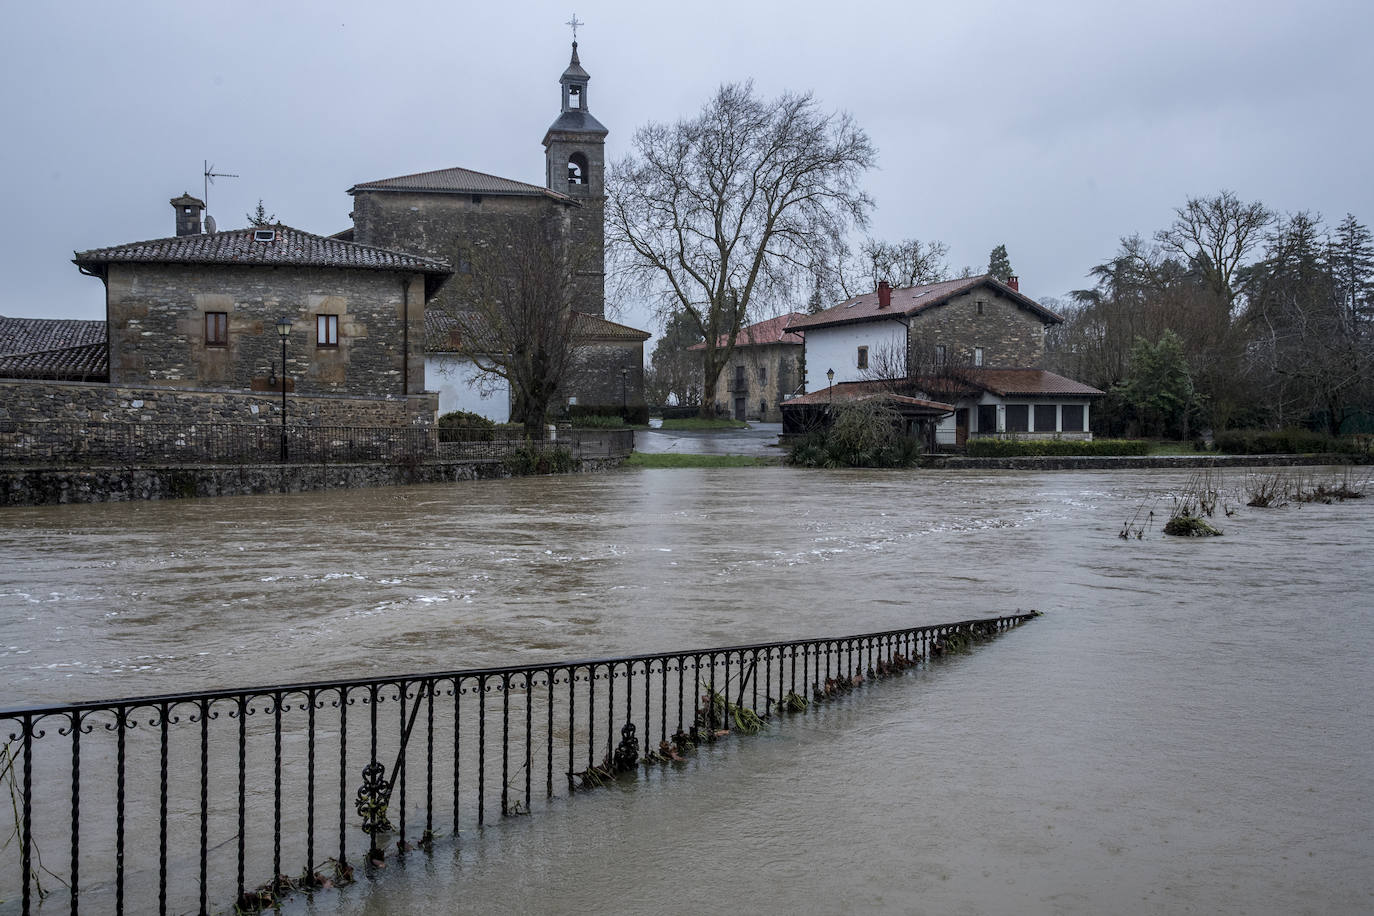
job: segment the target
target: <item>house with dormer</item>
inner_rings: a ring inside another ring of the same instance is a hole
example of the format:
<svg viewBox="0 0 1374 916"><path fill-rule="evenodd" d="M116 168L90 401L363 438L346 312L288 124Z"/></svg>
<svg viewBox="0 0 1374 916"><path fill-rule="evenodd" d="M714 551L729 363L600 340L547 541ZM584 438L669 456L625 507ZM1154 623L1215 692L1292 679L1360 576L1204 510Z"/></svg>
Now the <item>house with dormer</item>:
<svg viewBox="0 0 1374 916"><path fill-rule="evenodd" d="M993 436L1090 438L1090 404L1104 392L1043 369L1047 329L1064 319L1020 292L1016 276L1004 283L990 274L918 286L894 289L884 280L876 290L790 322L786 330L803 336L810 394L829 389L829 403L870 394L876 382L895 393L931 404L948 404L948 411L935 422L934 441L939 447L961 447L970 436Z"/></svg>

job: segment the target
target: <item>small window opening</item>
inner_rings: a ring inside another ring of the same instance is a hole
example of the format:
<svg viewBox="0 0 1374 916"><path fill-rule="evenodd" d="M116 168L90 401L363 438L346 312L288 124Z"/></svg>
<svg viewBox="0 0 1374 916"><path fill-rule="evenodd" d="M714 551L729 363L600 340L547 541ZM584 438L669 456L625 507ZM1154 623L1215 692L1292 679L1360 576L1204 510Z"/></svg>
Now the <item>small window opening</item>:
<svg viewBox="0 0 1374 916"><path fill-rule="evenodd" d="M974 364L977 368L983 366L984 358L984 350L980 347L974 347Z"/></svg>
<svg viewBox="0 0 1374 916"><path fill-rule="evenodd" d="M944 366L946 361L946 349L945 345L935 345L935 364L938 366Z"/></svg>
<svg viewBox="0 0 1374 916"><path fill-rule="evenodd" d="M977 300L976 305L976 314L982 316L984 313L985 300Z"/></svg>
<svg viewBox="0 0 1374 916"><path fill-rule="evenodd" d="M254 231L254 240L258 242L272 242L276 240L276 232L272 229L258 229Z"/></svg>
<svg viewBox="0 0 1374 916"><path fill-rule="evenodd" d="M866 346L859 346L857 349L857 368L864 369L868 368L868 362L869 348Z"/></svg>
<svg viewBox="0 0 1374 916"><path fill-rule="evenodd" d="M205 345L211 347L227 347L227 312L206 312L205 317Z"/></svg>
<svg viewBox="0 0 1374 916"><path fill-rule="evenodd" d="M568 162L568 184L573 185L582 185L587 183L588 162L584 154L578 152L571 155Z"/></svg>
<svg viewBox="0 0 1374 916"><path fill-rule="evenodd" d="M339 343L338 330L338 315L320 314L317 316L317 348L337 348Z"/></svg>
<svg viewBox="0 0 1374 916"><path fill-rule="evenodd" d="M761 400L759 404L759 409L761 414L766 414L768 409L766 400Z"/></svg>
<svg viewBox="0 0 1374 916"><path fill-rule="evenodd" d="M472 194L471 197L471 203L480 205L482 202L482 195L478 194Z"/></svg>

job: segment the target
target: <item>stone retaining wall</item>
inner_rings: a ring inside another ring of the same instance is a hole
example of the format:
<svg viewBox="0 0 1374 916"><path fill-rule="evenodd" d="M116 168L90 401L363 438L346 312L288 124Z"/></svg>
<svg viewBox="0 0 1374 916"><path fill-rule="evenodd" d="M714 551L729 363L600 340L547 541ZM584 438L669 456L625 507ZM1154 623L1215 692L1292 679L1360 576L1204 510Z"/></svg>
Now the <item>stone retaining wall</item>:
<svg viewBox="0 0 1374 916"><path fill-rule="evenodd" d="M1064 470L1166 469L1229 467L1308 466L1341 465L1359 463L1353 456L1334 454L1310 455L1199 455L1176 456L1053 456L986 458L930 456L923 462L925 466L944 469Z"/></svg>
<svg viewBox="0 0 1374 916"><path fill-rule="evenodd" d="M512 477L502 460L457 462L432 462L408 468L388 464L195 466L123 468L32 468L0 469L0 506L44 505L302 492L330 489L348 489ZM574 473L601 471L621 466L625 458L578 458Z"/></svg>
<svg viewBox="0 0 1374 916"><path fill-rule="evenodd" d="M139 422L189 425L197 423L280 424L281 395L277 393L116 386L105 384L0 380L0 419L20 421ZM293 423L336 426L395 427L432 424L437 413L437 393L428 393L392 398L287 394L288 420Z"/></svg>

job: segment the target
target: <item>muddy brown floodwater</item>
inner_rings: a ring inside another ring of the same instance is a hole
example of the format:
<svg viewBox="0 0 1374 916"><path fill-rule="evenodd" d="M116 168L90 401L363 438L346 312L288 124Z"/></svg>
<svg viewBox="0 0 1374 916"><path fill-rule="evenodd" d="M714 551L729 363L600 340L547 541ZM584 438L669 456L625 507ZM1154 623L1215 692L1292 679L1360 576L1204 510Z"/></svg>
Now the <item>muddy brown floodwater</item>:
<svg viewBox="0 0 1374 916"><path fill-rule="evenodd" d="M810 472L764 469L651 471L276 497L17 509L0 511L0 704L4 706L846 634L1039 608L1046 616L973 652L773 726L760 738L725 741L682 764L445 842L338 890L291 902L287 911L328 914L539 912L843 913L1355 913L1374 908L1374 501L1241 511L1220 521L1224 538L1184 541L1160 536L1160 518L1187 472ZM1115 535L1142 504L1158 519L1141 541ZM1223 491L1241 487L1246 471L1222 477Z"/></svg>

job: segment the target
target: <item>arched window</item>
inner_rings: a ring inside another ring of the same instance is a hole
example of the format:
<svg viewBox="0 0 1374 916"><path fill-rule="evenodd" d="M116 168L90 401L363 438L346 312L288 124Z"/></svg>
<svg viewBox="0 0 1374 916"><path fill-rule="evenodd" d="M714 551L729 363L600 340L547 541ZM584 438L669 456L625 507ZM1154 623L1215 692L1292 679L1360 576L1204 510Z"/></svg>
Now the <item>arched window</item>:
<svg viewBox="0 0 1374 916"><path fill-rule="evenodd" d="M588 162L586 156L579 152L571 154L568 163L568 184L586 184L588 179Z"/></svg>

